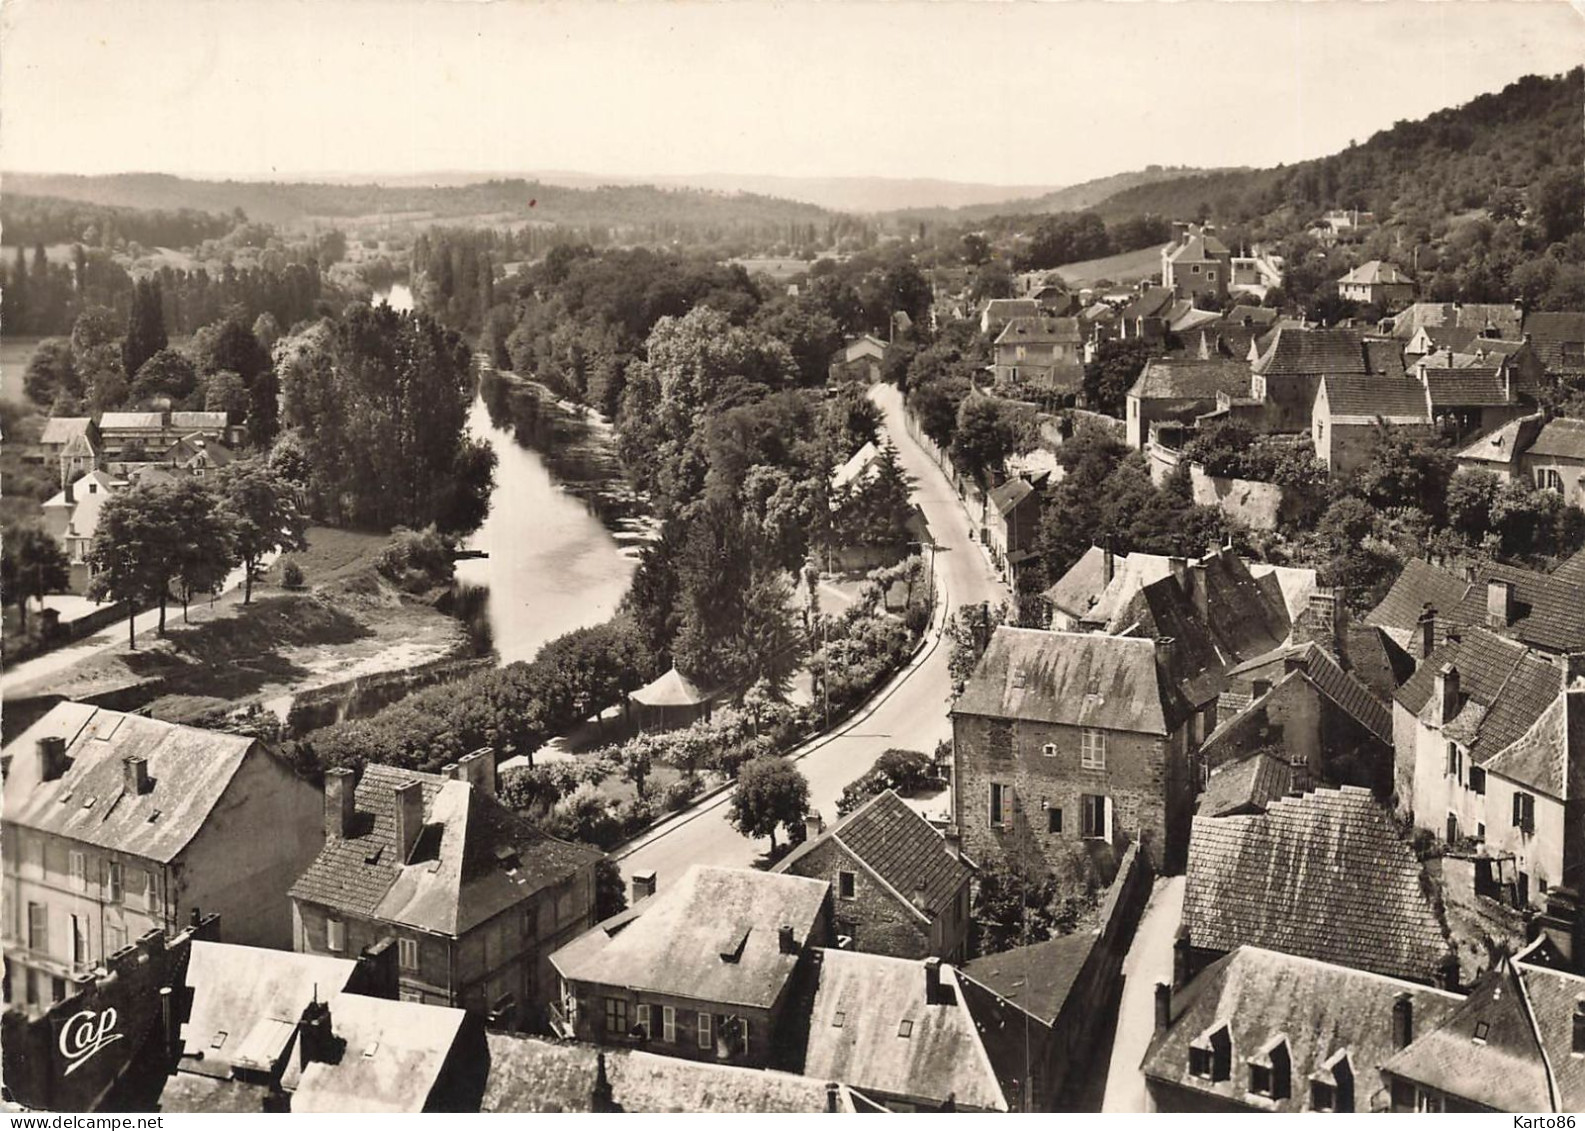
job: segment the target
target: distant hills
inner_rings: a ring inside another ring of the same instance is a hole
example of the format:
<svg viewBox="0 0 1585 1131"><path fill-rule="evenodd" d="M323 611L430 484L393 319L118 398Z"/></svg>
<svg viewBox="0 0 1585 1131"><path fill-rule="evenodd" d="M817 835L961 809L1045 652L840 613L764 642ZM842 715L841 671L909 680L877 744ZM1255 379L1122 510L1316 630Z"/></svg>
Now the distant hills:
<svg viewBox="0 0 1585 1131"><path fill-rule="evenodd" d="M993 202L983 202L948 208L900 208L898 217L951 222L971 222L999 215L1019 215L1085 211L1093 209L1127 190L1193 175L1240 171L1207 171L1189 167L1152 165L1142 170L1120 173L1033 195L1012 195Z"/></svg>

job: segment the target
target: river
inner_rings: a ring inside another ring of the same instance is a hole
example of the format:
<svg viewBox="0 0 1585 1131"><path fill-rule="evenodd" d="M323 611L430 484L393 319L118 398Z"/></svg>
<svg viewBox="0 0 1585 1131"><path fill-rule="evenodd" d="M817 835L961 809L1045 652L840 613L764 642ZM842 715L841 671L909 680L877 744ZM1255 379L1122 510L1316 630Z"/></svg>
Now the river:
<svg viewBox="0 0 1585 1131"><path fill-rule="evenodd" d="M636 569L638 548L649 532L641 503L631 496L612 447L609 427L601 419L566 408L538 387L486 370L468 417L468 434L489 443L497 454L496 480L486 521L464 544L489 556L457 563L459 585L487 590L484 612L501 663L532 659L542 645L563 633L604 622L614 613ZM376 296L399 310L412 309L410 288L399 284Z"/></svg>

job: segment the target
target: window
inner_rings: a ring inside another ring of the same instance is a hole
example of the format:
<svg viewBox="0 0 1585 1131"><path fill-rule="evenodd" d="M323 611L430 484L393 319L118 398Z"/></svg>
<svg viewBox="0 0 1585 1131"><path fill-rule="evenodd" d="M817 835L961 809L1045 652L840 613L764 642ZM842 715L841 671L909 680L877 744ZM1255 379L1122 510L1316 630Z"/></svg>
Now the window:
<svg viewBox="0 0 1585 1131"><path fill-rule="evenodd" d="M1203 1079L1214 1081L1221 1081L1229 1079L1231 1064L1231 1037L1225 1024L1213 1031L1203 1034L1190 1044L1190 1073Z"/></svg>
<svg viewBox="0 0 1585 1131"><path fill-rule="evenodd" d="M1526 834L1534 833L1534 796L1521 791L1516 791L1513 798L1512 825Z"/></svg>
<svg viewBox="0 0 1585 1131"><path fill-rule="evenodd" d="M106 891L106 897L109 902L118 903L123 899L122 871L120 862L116 860L109 860L105 862L104 879L104 884Z"/></svg>
<svg viewBox="0 0 1585 1131"><path fill-rule="evenodd" d="M28 919L28 949L38 953L49 953L48 922L48 910L46 906L30 902L27 907Z"/></svg>
<svg viewBox="0 0 1585 1131"><path fill-rule="evenodd" d="M608 1033L624 1035L628 1032L628 1004L625 999L609 997L605 999L605 1029Z"/></svg>
<svg viewBox="0 0 1585 1131"><path fill-rule="evenodd" d="M669 1043L676 1043L676 1009L671 1006L662 1006L662 1039Z"/></svg>
<svg viewBox="0 0 1585 1131"><path fill-rule="evenodd" d="M1086 728L1082 735L1081 764L1083 768L1105 769L1105 736L1103 731L1092 728Z"/></svg>
<svg viewBox="0 0 1585 1131"><path fill-rule="evenodd" d="M1563 480L1559 471L1552 468L1537 468L1534 472L1534 480L1538 489L1555 491L1561 493L1563 489Z"/></svg>
<svg viewBox="0 0 1585 1131"><path fill-rule="evenodd" d="M1319 1073L1311 1078L1311 1090L1310 1105L1312 1111L1347 1113L1354 1112L1354 1078L1346 1050L1340 1050L1322 1065Z"/></svg>
<svg viewBox="0 0 1585 1131"><path fill-rule="evenodd" d="M399 999L408 1002L422 1003L425 1000L422 991L411 987L402 987L399 992Z"/></svg>
<svg viewBox="0 0 1585 1131"><path fill-rule="evenodd" d="M900 1023L898 1033L899 1038L911 1038L913 1023L912 1019L903 1019Z"/></svg>
<svg viewBox="0 0 1585 1131"><path fill-rule="evenodd" d="M1285 1038L1278 1038L1249 1063L1251 1092L1276 1100L1288 1099L1290 1094L1291 1055Z"/></svg>
<svg viewBox="0 0 1585 1131"><path fill-rule="evenodd" d="M1456 743L1451 742L1447 744L1446 759L1446 774L1462 785L1462 774L1463 760L1462 753Z"/></svg>
<svg viewBox="0 0 1585 1131"><path fill-rule="evenodd" d="M856 898L856 873L851 871L839 870L838 897L845 900L852 900Z"/></svg>
<svg viewBox="0 0 1585 1131"><path fill-rule="evenodd" d="M1060 834L1062 831L1062 812L1061 808L1053 807L1047 809L1047 822L1049 834Z"/></svg>
<svg viewBox="0 0 1585 1131"><path fill-rule="evenodd" d="M1092 839L1104 839L1110 841L1110 799L1100 795L1081 795L1081 812L1082 820L1081 837Z"/></svg>
<svg viewBox="0 0 1585 1131"><path fill-rule="evenodd" d="M1252 1063L1250 1067L1250 1092L1270 1097L1272 1090L1272 1073L1270 1067Z"/></svg>
<svg viewBox="0 0 1585 1131"><path fill-rule="evenodd" d="M1320 1112L1330 1112L1335 1111L1336 1100L1335 1095L1335 1088L1330 1084L1317 1080L1311 1080L1311 1109Z"/></svg>
<svg viewBox="0 0 1585 1131"><path fill-rule="evenodd" d="M1471 765L1469 769L1469 777L1468 781L1469 787L1475 794L1484 795L1486 791L1486 773L1482 767Z"/></svg>
<svg viewBox="0 0 1585 1131"><path fill-rule="evenodd" d="M45 846L42 838L28 834L24 843L24 864L26 871L36 876L42 876L45 866Z"/></svg>
<svg viewBox="0 0 1585 1131"><path fill-rule="evenodd" d="M86 920L84 916L74 914L70 916L72 948L71 956L73 964L87 964L90 960L90 954Z"/></svg>
<svg viewBox="0 0 1585 1131"><path fill-rule="evenodd" d="M1191 267L1192 274L1198 275L1201 271L1200 265L1196 264Z"/></svg>
<svg viewBox="0 0 1585 1131"><path fill-rule="evenodd" d="M82 851L72 850L68 854L70 883L71 888L76 891L85 892L87 888L86 856Z"/></svg>
<svg viewBox="0 0 1585 1131"><path fill-rule="evenodd" d="M712 1015L707 1012L700 1012L697 1016L697 1044L700 1049L708 1049L712 1047L712 1026L713 1022Z"/></svg>
<svg viewBox="0 0 1585 1131"><path fill-rule="evenodd" d="M990 783L990 824L994 827L1004 827L1009 824L1013 790L1011 786L1001 783Z"/></svg>
<svg viewBox="0 0 1585 1131"><path fill-rule="evenodd" d="M641 1030L645 1039L651 1037L651 1008L648 1004L639 1003L635 1011L635 1029Z"/></svg>
<svg viewBox="0 0 1585 1131"><path fill-rule="evenodd" d="M1475 1043L1480 1044L1485 1044L1489 1033L1489 1023L1485 1021L1478 1021L1475 1027L1474 1033L1472 1038Z"/></svg>
<svg viewBox="0 0 1585 1131"><path fill-rule="evenodd" d="M402 969L412 971L417 970L419 966L419 949L417 940L403 937L398 939L399 951L399 964Z"/></svg>
<svg viewBox="0 0 1585 1131"><path fill-rule="evenodd" d="M25 974L25 1000L28 1005L32 1006L39 1004L39 995L38 972L31 968L27 968Z"/></svg>
<svg viewBox="0 0 1585 1131"><path fill-rule="evenodd" d="M1055 743L1047 743L1042 746L1042 756L1048 758L1052 758L1057 757L1058 749Z"/></svg>
<svg viewBox="0 0 1585 1131"><path fill-rule="evenodd" d="M327 920L327 949L332 952L343 952L345 948L345 925L341 920L332 918Z"/></svg>
<svg viewBox="0 0 1585 1131"><path fill-rule="evenodd" d="M1211 282L1215 282L1217 277L1217 272L1213 269L1207 270L1207 279Z"/></svg>
<svg viewBox="0 0 1585 1131"><path fill-rule="evenodd" d="M1422 1090L1417 1088L1415 1096L1415 1112L1420 1113L1442 1113L1444 1109L1442 1097L1438 1094Z"/></svg>
<svg viewBox="0 0 1585 1131"><path fill-rule="evenodd" d="M155 874L151 871L145 871L144 906L146 911L155 914L158 910L158 903L157 884Z"/></svg>

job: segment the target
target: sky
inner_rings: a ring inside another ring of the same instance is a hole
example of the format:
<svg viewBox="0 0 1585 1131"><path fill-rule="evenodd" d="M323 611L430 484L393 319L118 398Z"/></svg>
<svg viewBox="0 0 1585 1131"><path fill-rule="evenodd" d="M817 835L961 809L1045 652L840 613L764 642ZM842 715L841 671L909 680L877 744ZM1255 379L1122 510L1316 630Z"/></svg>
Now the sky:
<svg viewBox="0 0 1585 1131"><path fill-rule="evenodd" d="M1380 129L1498 89L1524 73L1558 73L1585 59L1585 11L1561 0L1133 0L927 0L784 2L737 0L7 0L0 15L0 170L80 173L143 171L244 178L566 170L624 176L716 173L924 178L1020 185L1062 185L1148 165L1269 165L1331 153Z"/></svg>

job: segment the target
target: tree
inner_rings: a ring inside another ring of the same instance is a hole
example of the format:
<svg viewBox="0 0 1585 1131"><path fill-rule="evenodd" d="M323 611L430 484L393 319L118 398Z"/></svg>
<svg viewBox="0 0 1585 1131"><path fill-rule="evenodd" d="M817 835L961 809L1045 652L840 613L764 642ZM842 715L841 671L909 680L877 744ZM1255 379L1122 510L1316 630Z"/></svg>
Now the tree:
<svg viewBox="0 0 1585 1131"><path fill-rule="evenodd" d="M1086 405L1092 410L1116 417L1123 416L1126 403L1126 394L1140 375L1150 355L1147 343L1137 339L1107 340L1100 344L1093 360L1084 365L1083 386Z"/></svg>
<svg viewBox="0 0 1585 1131"><path fill-rule="evenodd" d="M255 321L252 328L252 334L266 353L272 353L275 345L284 334L273 313L264 310Z"/></svg>
<svg viewBox="0 0 1585 1131"><path fill-rule="evenodd" d="M135 378L146 362L168 346L168 339L165 327L161 289L157 280L146 278L137 281L134 286L126 333L122 345L124 371L129 380Z"/></svg>
<svg viewBox="0 0 1585 1131"><path fill-rule="evenodd" d="M964 259L969 265L977 267L987 262L990 256L990 245L986 238L979 233L971 232L966 234L961 238L962 254Z"/></svg>
<svg viewBox="0 0 1585 1131"><path fill-rule="evenodd" d="M52 406L61 396L80 401L85 393L82 380L76 368L71 342L65 338L49 338L40 342L29 361L24 378L24 393L35 403L42 406Z"/></svg>
<svg viewBox="0 0 1585 1131"><path fill-rule="evenodd" d="M192 397L197 387L198 377L196 366L179 349L163 348L148 358L134 374L129 396L136 402L145 403L157 397L168 398L176 405L180 405Z"/></svg>
<svg viewBox="0 0 1585 1131"><path fill-rule="evenodd" d="M1001 470L1007 456L1013 453L1016 439L1013 425L1002 404L985 395L970 395L960 406L951 444L951 452L954 462L977 481L983 489L988 489L994 473Z"/></svg>
<svg viewBox="0 0 1585 1131"><path fill-rule="evenodd" d="M172 526L179 533L176 545L176 579L183 607L183 621L187 623L189 603L194 595L219 593L236 561L235 523L231 515L221 507L215 495L198 478L185 478L171 485L168 504L172 512Z"/></svg>
<svg viewBox="0 0 1585 1131"><path fill-rule="evenodd" d="M1565 166L1557 168L1540 181L1536 188L1533 209L1537 216L1546 240L1550 243L1560 243L1580 229L1585 220L1585 175L1577 168Z"/></svg>
<svg viewBox="0 0 1585 1131"><path fill-rule="evenodd" d="M17 606L20 625L25 633L28 601L66 590L70 583L70 564L61 545L38 525L28 524L8 530L0 544L0 563L3 567L3 582L0 587L5 599Z"/></svg>
<svg viewBox="0 0 1585 1131"><path fill-rule="evenodd" d="M231 465L222 480L225 505L231 516L235 553L244 570L244 604L250 603L253 583L263 556L276 551L301 551L307 549L306 520L297 507L295 488L277 473L255 459Z"/></svg>
<svg viewBox="0 0 1585 1131"><path fill-rule="evenodd" d="M601 922L627 909L628 904L625 884L618 863L607 857L602 857L595 865L595 919Z"/></svg>
<svg viewBox="0 0 1585 1131"><path fill-rule="evenodd" d="M88 556L93 572L87 596L96 600L125 601L129 607L129 645L135 648L135 617L139 604L156 601L160 610L158 633L164 635L166 603L172 583L180 572L179 548L182 536L168 486L137 487L112 497L102 507L99 524Z"/></svg>
<svg viewBox="0 0 1585 1131"><path fill-rule="evenodd" d="M82 382L86 397L96 412L118 408L124 403L129 385L125 372L118 324L112 312L102 307L88 307L73 322L71 345L74 367Z"/></svg>
<svg viewBox="0 0 1585 1131"><path fill-rule="evenodd" d="M204 410L214 412L226 412L230 423L239 423L247 416L249 401L247 392L239 375L230 371L221 371L208 376L204 381Z"/></svg>
<svg viewBox="0 0 1585 1131"><path fill-rule="evenodd" d="M777 849L776 828L800 826L808 807L808 782L792 763L781 757L759 757L745 764L739 774L730 807L729 820L742 835L750 838L769 837L773 855Z"/></svg>
<svg viewBox="0 0 1585 1131"><path fill-rule="evenodd" d="M1013 275L1003 264L993 262L984 264L976 273L970 292L970 300L977 304L987 299L1012 298L1015 288Z"/></svg>

